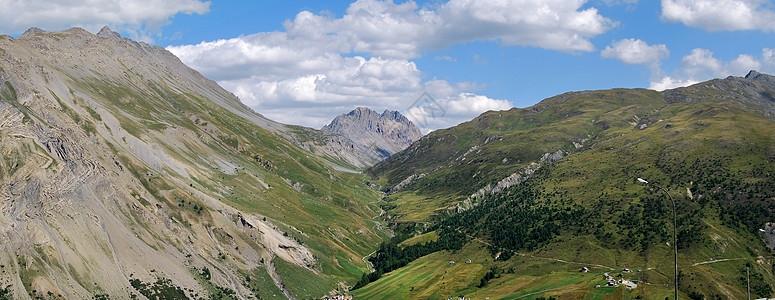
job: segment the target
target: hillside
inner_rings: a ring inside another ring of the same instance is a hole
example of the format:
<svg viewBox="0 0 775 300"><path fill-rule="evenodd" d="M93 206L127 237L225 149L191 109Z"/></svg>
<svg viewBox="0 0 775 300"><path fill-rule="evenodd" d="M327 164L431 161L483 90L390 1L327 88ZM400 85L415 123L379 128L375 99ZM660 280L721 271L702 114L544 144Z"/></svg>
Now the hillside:
<svg viewBox="0 0 775 300"><path fill-rule="evenodd" d="M427 231L439 237L402 244L404 251L377 252L377 269L402 259L408 266L399 269L387 268L384 276L354 293L383 299L387 290L400 291L407 296L427 295L431 298L443 298L459 294L508 299L523 297L600 298L605 297L663 299L673 290L663 285L672 283L672 207L661 190L640 184L635 178L641 177L666 188L677 202L680 288L683 297L746 298L746 266L752 274L752 296L773 297L775 262L758 233L775 215L775 180L769 175L775 172L775 127L773 113L774 77L752 71L746 78L730 77L663 92L635 89L574 92L552 97L528 108L485 113L468 123L431 133L402 152L367 170L388 192L382 205L400 236L407 237ZM644 283L637 288L595 288L605 272L622 272L625 267L638 271L628 278ZM472 263L452 267L448 262L476 258ZM582 265L592 268L589 276L578 273ZM449 243L463 233L465 243ZM483 248L490 255L473 254ZM454 279L447 274L455 268ZM426 270L421 277L415 270Z"/></svg>
<svg viewBox="0 0 775 300"><path fill-rule="evenodd" d="M364 162L358 167L367 167L386 159L391 155L406 148L423 135L420 131L410 120L398 112L386 110L381 114L364 107L359 107L349 113L338 116L329 124L321 128L321 132L339 134L349 139L355 147L362 148L356 153L362 153L359 160Z"/></svg>
<svg viewBox="0 0 775 300"><path fill-rule="evenodd" d="M0 35L0 185L0 299L101 299L156 298L316 298L350 285L367 267L362 258L388 235L381 223L372 220L379 214L378 193L365 186L363 175L336 171L336 157L316 155L297 146L319 138L315 130L283 125L269 120L242 105L236 97L188 67L164 49L125 39L105 27L97 36L76 27L58 33L32 29L17 39Z"/></svg>

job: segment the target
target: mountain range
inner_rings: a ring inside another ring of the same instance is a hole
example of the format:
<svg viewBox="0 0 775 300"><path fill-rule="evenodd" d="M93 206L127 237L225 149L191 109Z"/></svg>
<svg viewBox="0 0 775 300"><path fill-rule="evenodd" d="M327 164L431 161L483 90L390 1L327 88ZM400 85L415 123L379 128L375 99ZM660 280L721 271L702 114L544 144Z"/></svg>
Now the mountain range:
<svg viewBox="0 0 775 300"><path fill-rule="evenodd" d="M31 30L17 39L0 35L0 150L2 157L0 177L0 299L49 298L69 299L102 298L220 298L312 298L342 290L368 267L363 257L391 232L380 222L376 222L378 193L363 184L362 175L337 170L350 168L335 156L348 151L346 146L331 156L325 140L349 140L342 136L270 121L242 104L235 96L188 67L163 48L126 39L105 27L96 36L78 27L58 32Z"/></svg>
<svg viewBox="0 0 775 300"><path fill-rule="evenodd" d="M673 290L672 240L672 198L677 211L679 293L694 299L741 299L747 296L746 274L750 274L752 297L771 297L775 286L773 250L762 241L775 212L775 125L772 112L775 101L775 77L753 71L746 76L717 79L687 87L660 92L642 89L624 89L572 92L546 99L529 108L489 112L460 125L430 133L401 152L366 170L387 194L381 207L386 211L384 219L396 225L397 237L373 257L378 273L362 279L363 287L354 293L367 298L386 298L390 289L397 298L421 298L455 294L508 299L525 297L594 298L633 298L662 299ZM637 288L607 288L604 271L640 283ZM452 267L450 261L470 260L468 264ZM637 178L643 178L653 184L644 186ZM585 266L590 273L578 272Z"/></svg>
<svg viewBox="0 0 775 300"><path fill-rule="evenodd" d="M121 37L106 27L95 35L77 27L55 33L33 28L18 38L0 36L0 256L0 299L297 299L349 293L359 299L446 299L461 295L475 299L663 299L673 293L673 246L678 247L679 291L682 298L718 299L774 296L775 262L771 241L775 199L775 77L753 71L746 76L717 79L674 90L619 89L571 92L549 98L531 107L487 112L468 122L424 135L398 112L356 108L320 130L274 122L242 104L238 98L184 64L165 49ZM677 228L672 227L674 201ZM671 243L674 229L679 243Z"/></svg>

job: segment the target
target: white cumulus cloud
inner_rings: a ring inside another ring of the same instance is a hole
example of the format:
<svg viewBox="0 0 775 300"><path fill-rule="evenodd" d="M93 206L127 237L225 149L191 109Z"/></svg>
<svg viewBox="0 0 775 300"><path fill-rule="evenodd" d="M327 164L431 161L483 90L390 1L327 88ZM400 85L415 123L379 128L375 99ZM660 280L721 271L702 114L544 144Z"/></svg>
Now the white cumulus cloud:
<svg viewBox="0 0 775 300"><path fill-rule="evenodd" d="M80 1L68 0L64 1L46 0L0 0L0 32L9 34L20 33L33 26L48 30L59 30L65 27L78 26L94 31L105 25L109 25L130 32L133 38L149 41L153 35L159 31L160 27L167 24L174 15L181 14L203 14L209 12L210 1L188 0L167 0L163 1L147 0L114 0L100 1L92 0Z"/></svg>
<svg viewBox="0 0 775 300"><path fill-rule="evenodd" d="M485 112L490 111L508 110L514 107L512 103L508 100L494 99L482 95L478 95L473 93L462 92L441 98L433 98L429 101L425 98L421 98L415 105L404 111L404 114L417 126L424 130L426 134L430 130L441 128L447 128L472 119L477 116Z"/></svg>
<svg viewBox="0 0 775 300"><path fill-rule="evenodd" d="M691 27L699 28L708 31L760 30L767 32L775 31L775 13L772 9L772 1L762 0L662 0L662 18L669 22L679 22Z"/></svg>
<svg viewBox="0 0 775 300"><path fill-rule="evenodd" d="M645 65L654 71L658 70L662 60L669 56L669 51L666 45L662 44L654 45L649 45L645 42L639 39L634 39L624 39L616 42L601 51L601 56L607 58L612 58L620 60L628 64L640 64Z"/></svg>
<svg viewBox="0 0 775 300"><path fill-rule="evenodd" d="M655 81L651 81L649 89L660 91L663 91L669 89L688 86L698 83L698 81L687 79L677 79L669 76L665 76Z"/></svg>
<svg viewBox="0 0 775 300"><path fill-rule="evenodd" d="M681 68L683 72L691 78L706 78L723 75L725 72L725 67L722 61L714 57L713 52L707 49L696 48L691 51L689 55L683 57L681 61Z"/></svg>

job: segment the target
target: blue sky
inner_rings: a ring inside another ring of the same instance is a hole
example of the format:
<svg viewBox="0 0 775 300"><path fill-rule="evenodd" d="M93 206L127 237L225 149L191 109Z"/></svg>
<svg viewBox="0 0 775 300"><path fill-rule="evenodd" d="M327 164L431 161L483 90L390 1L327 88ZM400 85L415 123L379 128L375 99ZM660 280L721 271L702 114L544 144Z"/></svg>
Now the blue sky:
<svg viewBox="0 0 775 300"><path fill-rule="evenodd" d="M283 122L319 128L336 116L358 106L401 111L427 130L445 128L470 119L485 111L530 106L545 98L571 91L616 88L671 88L719 77L743 76L751 69L775 73L775 6L772 1L756 0L533 0L329 1L275 0L253 1L148 0L96 1L83 7L46 0L11 3L0 0L7 9L0 13L0 33L16 36L32 25L51 31L78 25L94 32L106 24L124 36L166 47L189 65L240 97L242 101L267 117ZM412 104L426 91L444 110L444 116L430 116L430 107Z"/></svg>

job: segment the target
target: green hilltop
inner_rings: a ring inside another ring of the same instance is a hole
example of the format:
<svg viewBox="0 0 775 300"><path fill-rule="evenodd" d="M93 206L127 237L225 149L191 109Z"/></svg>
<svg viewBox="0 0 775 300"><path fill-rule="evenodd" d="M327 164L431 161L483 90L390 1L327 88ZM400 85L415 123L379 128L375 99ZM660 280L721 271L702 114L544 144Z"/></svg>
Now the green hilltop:
<svg viewBox="0 0 775 300"><path fill-rule="evenodd" d="M759 229L775 219L775 123L773 119L775 77L753 71L746 78L730 77L664 92L636 89L572 92L553 97L527 108L488 112L462 125L432 132L405 150L367 170L379 185L388 187L381 205L399 235L371 259L386 274L363 279L359 287L376 279L353 293L368 298L445 298L463 294L478 299L566 298L571 299L672 298L672 206L661 190L637 182L639 176L663 187L675 198L677 209L680 295L694 299L746 298L746 271L750 272L752 297L773 297L775 262L772 251L762 240ZM640 283L636 289L606 287L602 276L606 271ZM428 232L395 246L403 239ZM582 267L590 268L588 273L579 272Z"/></svg>

